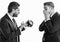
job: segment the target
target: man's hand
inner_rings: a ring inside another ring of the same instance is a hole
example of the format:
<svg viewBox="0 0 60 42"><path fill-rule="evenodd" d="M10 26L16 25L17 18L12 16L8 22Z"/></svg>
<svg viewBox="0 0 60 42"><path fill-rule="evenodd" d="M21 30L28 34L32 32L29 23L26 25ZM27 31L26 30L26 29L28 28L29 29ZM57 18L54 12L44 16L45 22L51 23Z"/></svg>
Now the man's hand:
<svg viewBox="0 0 60 42"><path fill-rule="evenodd" d="M49 12L48 12L45 10L43 10L44 15L45 17L45 21L46 21L50 20L50 16Z"/></svg>
<svg viewBox="0 0 60 42"><path fill-rule="evenodd" d="M17 28L20 28L20 32L25 26L25 23L23 21L20 26Z"/></svg>

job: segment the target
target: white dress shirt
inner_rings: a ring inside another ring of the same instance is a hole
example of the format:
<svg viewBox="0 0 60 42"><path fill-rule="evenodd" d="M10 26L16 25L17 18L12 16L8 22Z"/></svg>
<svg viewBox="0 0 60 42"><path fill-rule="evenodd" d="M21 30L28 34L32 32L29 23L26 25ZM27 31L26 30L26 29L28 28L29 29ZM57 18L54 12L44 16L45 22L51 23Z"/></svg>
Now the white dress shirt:
<svg viewBox="0 0 60 42"><path fill-rule="evenodd" d="M8 12L7 14L13 23L12 18L13 20L13 18Z"/></svg>

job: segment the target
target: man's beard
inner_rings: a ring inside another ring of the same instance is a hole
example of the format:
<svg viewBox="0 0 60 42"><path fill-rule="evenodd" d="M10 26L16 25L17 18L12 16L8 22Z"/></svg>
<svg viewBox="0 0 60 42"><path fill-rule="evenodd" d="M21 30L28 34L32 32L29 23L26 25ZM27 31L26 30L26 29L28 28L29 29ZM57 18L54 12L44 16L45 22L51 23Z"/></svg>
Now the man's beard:
<svg viewBox="0 0 60 42"><path fill-rule="evenodd" d="M14 12L13 17L17 17L17 13L16 15Z"/></svg>

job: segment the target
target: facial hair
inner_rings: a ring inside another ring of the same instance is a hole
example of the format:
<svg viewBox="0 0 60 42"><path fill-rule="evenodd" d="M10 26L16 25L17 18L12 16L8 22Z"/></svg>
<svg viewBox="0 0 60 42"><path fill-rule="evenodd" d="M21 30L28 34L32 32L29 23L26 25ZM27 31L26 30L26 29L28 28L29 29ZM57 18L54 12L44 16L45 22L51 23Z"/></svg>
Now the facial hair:
<svg viewBox="0 0 60 42"><path fill-rule="evenodd" d="M13 17L17 17L17 14L15 13L14 12Z"/></svg>

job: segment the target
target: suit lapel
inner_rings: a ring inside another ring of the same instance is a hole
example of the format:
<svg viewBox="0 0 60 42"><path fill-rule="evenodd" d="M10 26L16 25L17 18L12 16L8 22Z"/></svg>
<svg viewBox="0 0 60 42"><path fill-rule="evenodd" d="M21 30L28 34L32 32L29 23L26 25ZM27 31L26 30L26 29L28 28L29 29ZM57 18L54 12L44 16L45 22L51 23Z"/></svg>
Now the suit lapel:
<svg viewBox="0 0 60 42"><path fill-rule="evenodd" d="M56 23L57 20L58 22L59 14L57 12L52 16L51 20L52 24Z"/></svg>
<svg viewBox="0 0 60 42"><path fill-rule="evenodd" d="M11 28L14 32L14 27L13 23L9 20L7 20L7 21L11 27Z"/></svg>
<svg viewBox="0 0 60 42"><path fill-rule="evenodd" d="M12 30L14 31L16 27L17 28L17 26L15 26L15 25L11 20L7 14L6 15L6 19L9 24L10 25Z"/></svg>
<svg viewBox="0 0 60 42"><path fill-rule="evenodd" d="M51 18L51 20L54 20L58 15L57 11Z"/></svg>

